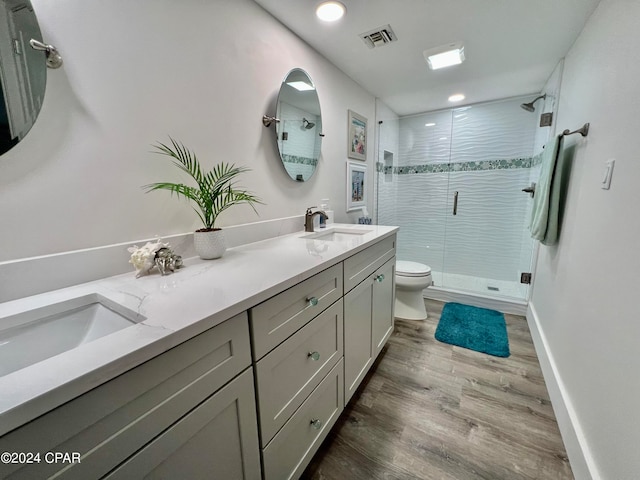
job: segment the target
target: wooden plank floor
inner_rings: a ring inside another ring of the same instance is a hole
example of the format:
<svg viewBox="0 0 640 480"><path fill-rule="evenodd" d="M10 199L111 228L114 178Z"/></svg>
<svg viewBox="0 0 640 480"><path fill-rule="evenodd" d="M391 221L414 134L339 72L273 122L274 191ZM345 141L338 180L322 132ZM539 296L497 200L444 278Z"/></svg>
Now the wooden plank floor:
<svg viewBox="0 0 640 480"><path fill-rule="evenodd" d="M566 480L573 477L553 412L526 321L522 316L505 315L511 351L511 357L499 358L442 343L433 338L443 304L426 299L429 318L426 322L396 321L395 331L376 364L355 395L301 478L319 480L421 479L456 480L479 479L495 480L538 479Z"/></svg>

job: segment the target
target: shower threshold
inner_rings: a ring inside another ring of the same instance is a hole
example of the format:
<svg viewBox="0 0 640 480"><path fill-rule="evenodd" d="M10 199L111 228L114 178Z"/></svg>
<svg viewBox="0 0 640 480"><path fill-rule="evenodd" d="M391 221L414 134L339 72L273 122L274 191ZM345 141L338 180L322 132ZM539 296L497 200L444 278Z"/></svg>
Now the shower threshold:
<svg viewBox="0 0 640 480"><path fill-rule="evenodd" d="M500 296L509 297L522 300L526 298L527 292L527 286L516 281L499 280L458 274L445 273L436 271L432 271L432 278L436 287L470 291L475 293L492 295L494 292Z"/></svg>
<svg viewBox="0 0 640 480"><path fill-rule="evenodd" d="M432 271L433 286L424 291L424 297L448 302L452 301L469 304L481 307L494 309L509 313L524 315L526 313L528 286L515 281L498 280L459 274L454 274Z"/></svg>

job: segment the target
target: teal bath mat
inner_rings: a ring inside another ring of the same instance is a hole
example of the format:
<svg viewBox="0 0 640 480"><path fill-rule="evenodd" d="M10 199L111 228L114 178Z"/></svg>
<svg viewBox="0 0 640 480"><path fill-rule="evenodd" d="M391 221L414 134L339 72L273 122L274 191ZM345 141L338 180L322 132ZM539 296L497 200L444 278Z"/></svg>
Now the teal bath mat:
<svg viewBox="0 0 640 480"><path fill-rule="evenodd" d="M503 314L497 311L455 303L446 303L443 308L435 334L435 338L442 342L454 345L500 357L508 357L510 353L505 320Z"/></svg>

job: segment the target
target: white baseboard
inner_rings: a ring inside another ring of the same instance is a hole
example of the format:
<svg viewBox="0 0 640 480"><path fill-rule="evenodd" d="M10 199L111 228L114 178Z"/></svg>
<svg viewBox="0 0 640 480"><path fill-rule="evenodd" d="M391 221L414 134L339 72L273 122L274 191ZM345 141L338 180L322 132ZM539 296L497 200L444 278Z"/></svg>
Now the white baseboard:
<svg viewBox="0 0 640 480"><path fill-rule="evenodd" d="M496 310L505 313L520 315L526 315L527 309L527 302L523 300L517 300L503 299L455 290L436 287L431 286L423 291L423 297L444 302L456 302L478 307Z"/></svg>
<svg viewBox="0 0 640 480"><path fill-rule="evenodd" d="M534 305L529 302L526 317L552 405L565 447L567 452L574 476L578 480L601 480L594 461L589 451L588 446L569 396L560 376L551 351L539 321Z"/></svg>

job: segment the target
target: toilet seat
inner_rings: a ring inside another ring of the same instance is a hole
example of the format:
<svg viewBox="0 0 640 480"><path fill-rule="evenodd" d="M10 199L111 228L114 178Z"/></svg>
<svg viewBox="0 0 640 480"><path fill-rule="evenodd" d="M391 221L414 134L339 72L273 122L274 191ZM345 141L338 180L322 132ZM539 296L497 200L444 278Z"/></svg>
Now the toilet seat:
<svg viewBox="0 0 640 480"><path fill-rule="evenodd" d="M431 274L431 268L427 265L422 264L417 262L410 261L398 260L396 263L396 275L406 277L423 277Z"/></svg>

